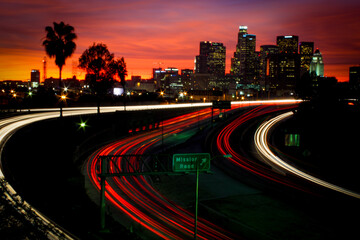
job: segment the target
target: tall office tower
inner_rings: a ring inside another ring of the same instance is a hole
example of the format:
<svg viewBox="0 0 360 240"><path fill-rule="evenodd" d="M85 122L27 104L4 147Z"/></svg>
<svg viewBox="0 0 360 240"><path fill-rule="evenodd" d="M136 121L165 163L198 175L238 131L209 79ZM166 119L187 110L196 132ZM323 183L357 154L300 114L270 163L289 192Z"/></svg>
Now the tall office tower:
<svg viewBox="0 0 360 240"><path fill-rule="evenodd" d="M298 36L277 36L277 46L279 47L278 70L277 76L278 78L278 82L277 84L279 89L289 90L293 90L297 81L300 77L300 58L298 52Z"/></svg>
<svg viewBox="0 0 360 240"><path fill-rule="evenodd" d="M324 65L322 56L319 50L320 49L316 49L314 54L313 55L312 60L310 64L310 73L314 73L313 72L317 75L315 76L319 76L323 77L324 75Z"/></svg>
<svg viewBox="0 0 360 240"><path fill-rule="evenodd" d="M273 81L276 79L278 63L279 47L275 45L263 45L261 46L260 47L260 67L259 71L260 79L264 81ZM271 82L267 82L268 85Z"/></svg>
<svg viewBox="0 0 360 240"><path fill-rule="evenodd" d="M211 46L211 42L207 41L201 41L200 44L199 54L200 55L196 56L195 63L195 72L198 73L208 73L208 66L207 61L210 51Z"/></svg>
<svg viewBox="0 0 360 240"><path fill-rule="evenodd" d="M280 53L298 53L298 36L295 36L292 35L288 36L277 36L277 46L279 46Z"/></svg>
<svg viewBox="0 0 360 240"><path fill-rule="evenodd" d="M181 69L181 82L183 85L183 90L189 91L187 90L193 90L194 86L193 77L193 69Z"/></svg>
<svg viewBox="0 0 360 240"><path fill-rule="evenodd" d="M231 60L231 74L239 77L244 80L252 80L255 78L257 65L255 49L256 47L256 35L250 34L247 33L247 26L240 26L238 34L238 42L236 47L236 51L234 52L234 56Z"/></svg>
<svg viewBox="0 0 360 240"><path fill-rule="evenodd" d="M349 84L351 88L358 90L360 89L360 66L353 66L349 68Z"/></svg>
<svg viewBox="0 0 360 240"><path fill-rule="evenodd" d="M200 55L196 56L195 65L195 72L198 73L212 74L214 77L221 78L225 76L225 67L226 51L226 47L221 43L205 41L201 41L200 44Z"/></svg>
<svg viewBox="0 0 360 240"><path fill-rule="evenodd" d="M310 69L310 65L314 52L314 42L300 42L299 47L300 45L300 61L301 69L306 72L308 72Z"/></svg>
<svg viewBox="0 0 360 240"><path fill-rule="evenodd" d="M31 83L31 87L36 88L40 85L40 71L36 69L32 69L31 72L31 77L30 79Z"/></svg>

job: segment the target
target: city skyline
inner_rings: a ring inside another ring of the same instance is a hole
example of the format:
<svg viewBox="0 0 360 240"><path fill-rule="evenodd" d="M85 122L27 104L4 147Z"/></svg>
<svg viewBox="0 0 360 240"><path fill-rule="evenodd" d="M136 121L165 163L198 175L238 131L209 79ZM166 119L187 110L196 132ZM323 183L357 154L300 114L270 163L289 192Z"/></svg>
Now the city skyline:
<svg viewBox="0 0 360 240"><path fill-rule="evenodd" d="M315 48L319 48L323 56L326 76L335 76L340 81L349 81L349 67L358 65L360 61L360 34L353 29L359 29L358 13L360 9L360 3L352 0L339 1L278 1L274 2L264 1L199 1L195 2L181 1L134 1L130 2L114 1L99 2L95 1L64 1L55 3L39 0L30 2L0 0L0 29L2 36L0 43L0 80L30 80L30 69L39 69L42 77L42 61L45 55L45 50L41 44L45 36L45 26L51 26L53 22L63 21L73 26L78 37L76 41L77 47L72 58L67 59L63 72L63 79L75 75L82 80L85 74L76 69L78 57L94 42L102 42L118 57L124 57L128 68L129 78L133 75L140 75L144 78L151 78L153 68L176 67L180 69L194 68L194 59L199 50L199 41L222 42L226 48L226 73L230 72L231 58L236 48L238 27L245 24L251 33L257 36L256 50L259 51L261 45L276 45L276 36L287 35L299 35L299 42L308 41L315 43ZM47 58L47 77L58 77L58 69L54 63L54 59Z"/></svg>

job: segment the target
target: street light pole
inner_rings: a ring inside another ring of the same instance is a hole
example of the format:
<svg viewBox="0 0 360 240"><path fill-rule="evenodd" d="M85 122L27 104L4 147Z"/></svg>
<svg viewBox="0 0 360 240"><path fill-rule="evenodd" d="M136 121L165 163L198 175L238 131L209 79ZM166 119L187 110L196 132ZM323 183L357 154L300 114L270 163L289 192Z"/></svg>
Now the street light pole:
<svg viewBox="0 0 360 240"><path fill-rule="evenodd" d="M195 221L194 238L196 240L197 238L198 221L198 201L199 179L199 159L197 159L196 166L196 186L195 203Z"/></svg>
<svg viewBox="0 0 360 240"><path fill-rule="evenodd" d="M66 99L66 95L62 94L60 98L60 117L63 117L63 108L62 110L63 106L63 101L64 103Z"/></svg>

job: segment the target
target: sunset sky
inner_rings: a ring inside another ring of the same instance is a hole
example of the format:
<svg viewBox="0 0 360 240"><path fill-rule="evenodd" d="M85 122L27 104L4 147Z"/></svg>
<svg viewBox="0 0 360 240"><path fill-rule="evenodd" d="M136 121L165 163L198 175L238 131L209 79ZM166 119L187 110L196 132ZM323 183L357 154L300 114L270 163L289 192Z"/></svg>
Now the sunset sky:
<svg viewBox="0 0 360 240"><path fill-rule="evenodd" d="M177 0L170 1L160 0L48 0L0 0L0 80L29 80L31 69L38 69L43 73L42 60L46 54L42 42L45 36L45 27L61 21L73 26L78 37L76 41L77 47L73 57L67 59L63 71L63 79L75 75L82 80L85 74L77 69L78 59L85 49L94 43L102 42L118 57L124 57L127 64L129 76L140 75L144 78L150 78L154 67L194 68L194 58L199 52L199 41L223 42L227 49L226 69L228 74L230 67L230 60L235 50L239 25L247 25L249 33L257 36L257 50L264 44L276 44L276 35L298 35L300 41L313 41L322 54L324 59L326 76L335 76L341 81L348 81L350 66L360 65L360 0L304 0L300 1L284 0ZM47 77L58 77L58 69L53 60L47 57L48 63Z"/></svg>

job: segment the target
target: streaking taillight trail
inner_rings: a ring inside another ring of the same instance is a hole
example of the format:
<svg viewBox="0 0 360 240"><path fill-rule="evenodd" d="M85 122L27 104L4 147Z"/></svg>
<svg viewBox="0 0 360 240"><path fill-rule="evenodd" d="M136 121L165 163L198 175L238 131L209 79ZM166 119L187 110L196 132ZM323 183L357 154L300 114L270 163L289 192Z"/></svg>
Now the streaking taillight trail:
<svg viewBox="0 0 360 240"><path fill-rule="evenodd" d="M110 203L125 214L131 219L161 238L166 239L177 239L192 238L194 234L194 214L168 199L160 193L148 182L148 178L141 176L129 176L125 177L115 177L106 181L106 197ZM100 180L96 172L99 164L98 160L99 156L114 155L125 155L149 153L156 144L160 144L162 140L162 134L164 134L164 138L174 133L185 131L197 125L199 120L210 120L211 116L211 108L207 108L202 110L167 120L162 123L163 127L146 132L142 132L107 145L103 147L96 152L89 158L87 166L88 176L97 190L100 191ZM238 237L203 218L199 218L198 229L198 239L233 239ZM248 103L239 102L241 103L231 105L233 109L243 107L263 105L250 111L246 118L248 120L252 119L253 115L270 105L275 103L252 102ZM111 169L126 169L129 167L126 162L119 158ZM293 102L285 101L276 104L288 104ZM237 157L236 153L227 152ZM135 158L131 164L136 165ZM264 175L266 173L258 172Z"/></svg>

